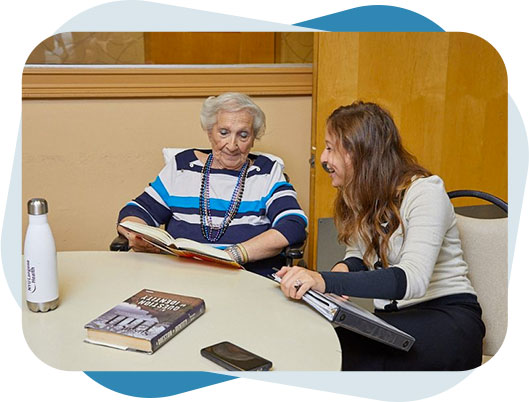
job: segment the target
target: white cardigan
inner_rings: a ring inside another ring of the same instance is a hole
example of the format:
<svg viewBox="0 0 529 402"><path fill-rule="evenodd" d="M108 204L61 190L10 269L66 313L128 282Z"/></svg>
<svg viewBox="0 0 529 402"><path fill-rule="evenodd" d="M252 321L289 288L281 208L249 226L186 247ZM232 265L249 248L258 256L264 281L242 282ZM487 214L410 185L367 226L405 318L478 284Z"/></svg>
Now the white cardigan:
<svg viewBox="0 0 529 402"><path fill-rule="evenodd" d="M406 192L400 210L405 236L400 226L390 238L389 247L389 266L399 267L405 272L407 283L406 293L403 299L398 301L399 308L448 295L463 293L476 294L467 276L468 268L463 256L454 209L447 195L442 179L436 175L425 178L416 179ZM347 247L345 258L352 257L362 258L366 248L363 243ZM391 300L375 299L374 304L376 308L383 309Z"/></svg>

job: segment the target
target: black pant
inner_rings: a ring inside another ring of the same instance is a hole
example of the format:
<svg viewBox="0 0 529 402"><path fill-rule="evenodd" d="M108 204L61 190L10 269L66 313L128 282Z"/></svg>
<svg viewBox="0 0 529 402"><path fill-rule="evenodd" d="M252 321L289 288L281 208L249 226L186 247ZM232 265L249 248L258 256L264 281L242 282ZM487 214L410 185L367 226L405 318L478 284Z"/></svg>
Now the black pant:
<svg viewBox="0 0 529 402"><path fill-rule="evenodd" d="M416 341L408 352L398 350L340 327L336 328L342 350L342 370L383 371L381 370L396 371L406 370L415 371L449 370L458 371L471 369L480 366L482 358L482 341L485 334L485 327L481 319L481 309L474 294L457 294L443 297L391 312L376 310L375 314L387 322L415 337Z"/></svg>

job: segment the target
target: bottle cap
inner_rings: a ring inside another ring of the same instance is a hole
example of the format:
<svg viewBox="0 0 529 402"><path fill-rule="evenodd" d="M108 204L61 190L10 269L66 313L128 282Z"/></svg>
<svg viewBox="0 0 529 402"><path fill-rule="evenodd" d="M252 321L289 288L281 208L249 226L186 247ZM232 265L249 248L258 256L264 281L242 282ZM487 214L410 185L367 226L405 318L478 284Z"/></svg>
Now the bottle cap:
<svg viewBox="0 0 529 402"><path fill-rule="evenodd" d="M43 215L48 213L48 205L46 200L42 198L33 198L28 201L28 214L33 215Z"/></svg>

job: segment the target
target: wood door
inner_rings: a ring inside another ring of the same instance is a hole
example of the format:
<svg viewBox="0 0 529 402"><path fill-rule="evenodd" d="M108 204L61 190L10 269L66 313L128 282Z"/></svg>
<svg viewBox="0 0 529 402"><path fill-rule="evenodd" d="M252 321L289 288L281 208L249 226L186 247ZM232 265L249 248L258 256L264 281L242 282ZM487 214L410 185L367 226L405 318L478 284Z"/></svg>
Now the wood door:
<svg viewBox="0 0 529 402"><path fill-rule="evenodd" d="M507 77L503 61L493 47L479 37L463 33L315 33L314 43L313 108L312 152L316 162L311 170L311 189L308 256L309 266L315 268L317 253L318 219L332 216L335 191L319 162L319 157L324 148L325 120L334 109L358 99L379 103L391 112L401 133L404 144L418 159L422 165L443 178L447 191L458 189L477 189L489 192L507 200Z"/></svg>

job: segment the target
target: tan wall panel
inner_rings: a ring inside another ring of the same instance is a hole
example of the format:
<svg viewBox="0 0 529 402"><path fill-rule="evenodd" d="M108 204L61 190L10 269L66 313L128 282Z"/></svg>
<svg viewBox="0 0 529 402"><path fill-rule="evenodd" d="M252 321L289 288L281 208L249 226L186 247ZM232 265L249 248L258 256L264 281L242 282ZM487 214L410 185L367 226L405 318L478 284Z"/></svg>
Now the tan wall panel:
<svg viewBox="0 0 529 402"><path fill-rule="evenodd" d="M27 100L23 102L23 212L28 198L43 197L49 201L50 209L49 217L58 250L106 250L115 233L115 223L119 209L129 200L139 194L148 183L154 179L163 166L161 148L166 147L208 147L209 143L199 124L199 111L203 99L189 99L113 100L53 100L45 101ZM254 149L273 153L283 158L303 208L308 212L309 184L310 126L311 96L297 97L255 97L256 101L266 113L268 126L267 134L255 145ZM24 233L28 222L24 213L23 224Z"/></svg>

